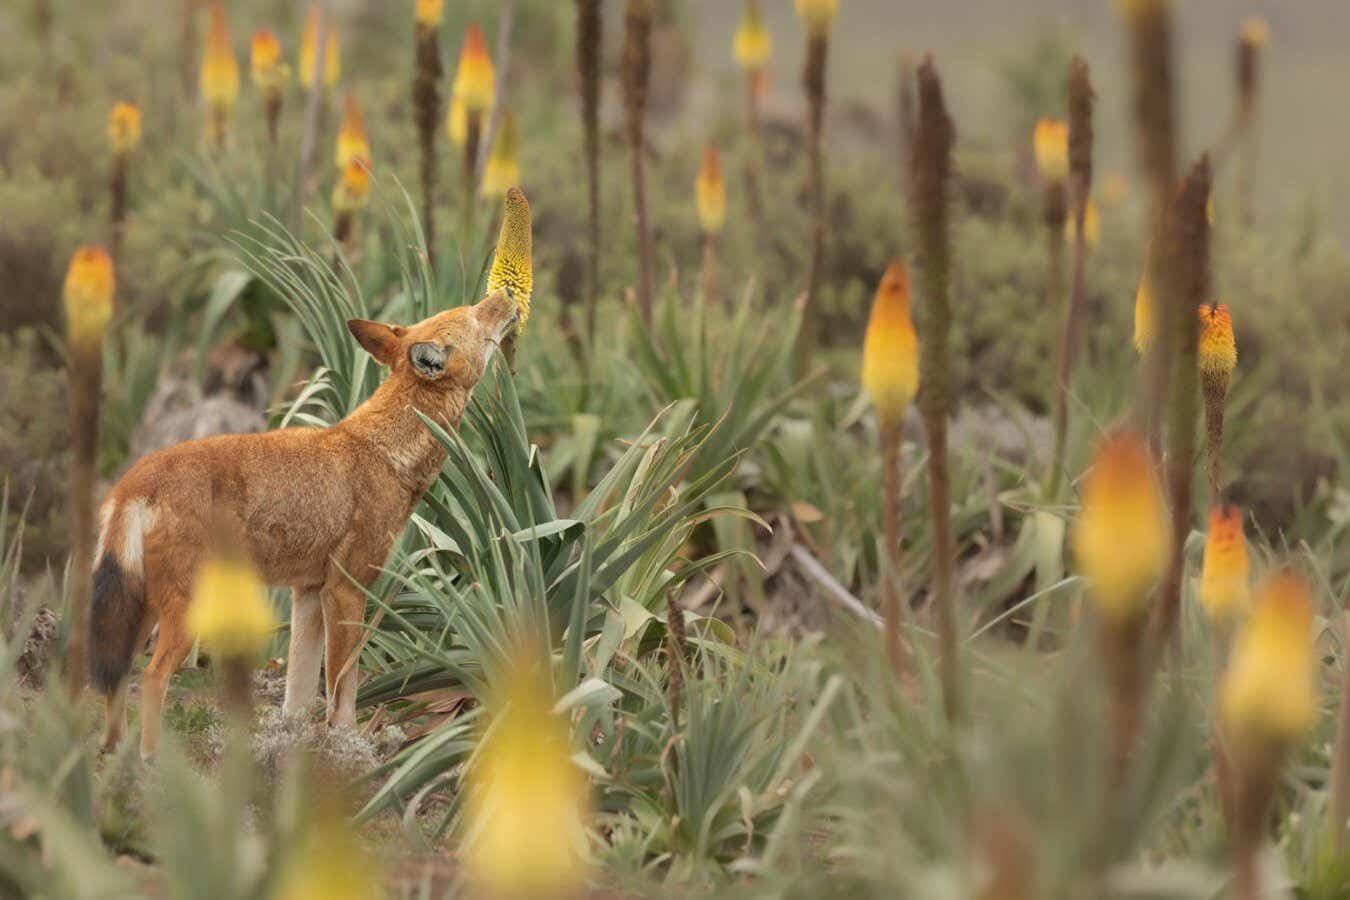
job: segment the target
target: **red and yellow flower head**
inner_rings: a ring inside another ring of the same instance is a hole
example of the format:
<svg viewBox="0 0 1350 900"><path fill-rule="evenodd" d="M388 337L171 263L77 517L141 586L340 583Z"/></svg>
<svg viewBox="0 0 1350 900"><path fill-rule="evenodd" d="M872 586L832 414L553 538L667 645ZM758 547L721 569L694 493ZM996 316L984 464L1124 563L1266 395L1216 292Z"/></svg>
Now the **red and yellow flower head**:
<svg viewBox="0 0 1350 900"><path fill-rule="evenodd" d="M733 56L738 65L745 71L753 73L761 71L769 61L772 50L772 39L763 22L758 0L746 0L743 15L734 37L733 48Z"/></svg>
<svg viewBox="0 0 1350 900"><path fill-rule="evenodd" d="M336 163L339 170L345 170L352 159L361 158L370 161L371 153L362 112L354 94L348 91L344 99L344 113L336 143Z"/></svg>
<svg viewBox="0 0 1350 900"><path fill-rule="evenodd" d="M302 35L299 63L299 83L307 90L312 88L318 48L319 11L317 5L311 3ZM324 58L323 86L330 89L336 86L340 78L341 68L341 52L335 24L330 15L327 21Z"/></svg>
<svg viewBox="0 0 1350 900"><path fill-rule="evenodd" d="M240 78L238 65L231 42L228 24L224 9L220 3L213 3L209 10L209 22L200 75L200 88L203 99L213 108L220 111L227 111L233 107L238 95Z"/></svg>
<svg viewBox="0 0 1350 900"><path fill-rule="evenodd" d="M1222 303L1214 306L1204 305L1199 306L1200 325L1198 349L1198 363L1202 374L1228 379L1237 364L1237 352L1232 322L1228 307Z"/></svg>
<svg viewBox="0 0 1350 900"><path fill-rule="evenodd" d="M342 168L340 177L332 195L332 205L338 213L352 213L362 208L367 204L371 185L369 162L367 158L358 155L350 158Z"/></svg>
<svg viewBox="0 0 1350 900"><path fill-rule="evenodd" d="M714 235L721 233L726 215L726 187L717 150L711 145L705 148L702 165L696 178L696 205L700 225L705 234Z"/></svg>
<svg viewBox="0 0 1350 900"><path fill-rule="evenodd" d="M1313 602L1307 583L1291 573L1281 573L1264 584L1258 592L1252 614L1235 641L1229 664L1219 687L1220 716L1227 735L1239 755L1255 755L1292 745L1303 739L1315 723L1318 713L1313 636Z"/></svg>
<svg viewBox="0 0 1350 900"><path fill-rule="evenodd" d="M289 70L283 60L280 44L274 33L263 28L253 34L251 42L251 75L254 86L264 95L275 95L282 90L289 75Z"/></svg>
<svg viewBox="0 0 1350 900"><path fill-rule="evenodd" d="M1250 600L1249 563L1243 528L1242 510L1232 506L1215 506L1210 511L1199 591L1199 601L1212 622L1225 625L1233 622L1245 613Z"/></svg>
<svg viewBox="0 0 1350 900"><path fill-rule="evenodd" d="M76 250L71 259L64 284L63 297L67 323L67 337L72 350L86 352L101 345L108 324L112 316L115 286L113 262L107 250L101 246L87 245Z"/></svg>
<svg viewBox="0 0 1350 900"><path fill-rule="evenodd" d="M906 268L900 260L894 260L887 268L876 291L863 345L861 381L883 424L898 424L916 395L919 383L919 359L917 338L911 317L909 281Z"/></svg>
<svg viewBox="0 0 1350 900"><path fill-rule="evenodd" d="M110 110L107 129L109 143L114 155L123 156L135 150L142 139L142 112L136 104L118 100Z"/></svg>
<svg viewBox="0 0 1350 900"><path fill-rule="evenodd" d="M1153 474L1151 457L1137 434L1123 430L1105 437L1097 448L1092 467L1085 476L1081 495L1082 509L1072 538L1077 566L1089 582L1090 593L1104 618L1111 624L1125 624L1138 618L1145 610L1149 592L1168 562L1171 530L1167 509Z"/></svg>
<svg viewBox="0 0 1350 900"><path fill-rule="evenodd" d="M1069 171L1068 148L1068 124L1061 120L1042 118L1036 122L1033 138L1033 148L1037 167L1043 179L1048 182L1061 182L1066 179Z"/></svg>
<svg viewBox="0 0 1350 900"><path fill-rule="evenodd" d="M476 23L470 23L466 31L458 66L452 88L453 95L459 99L467 113L485 113L491 108L495 100L495 76L493 66L482 31Z"/></svg>

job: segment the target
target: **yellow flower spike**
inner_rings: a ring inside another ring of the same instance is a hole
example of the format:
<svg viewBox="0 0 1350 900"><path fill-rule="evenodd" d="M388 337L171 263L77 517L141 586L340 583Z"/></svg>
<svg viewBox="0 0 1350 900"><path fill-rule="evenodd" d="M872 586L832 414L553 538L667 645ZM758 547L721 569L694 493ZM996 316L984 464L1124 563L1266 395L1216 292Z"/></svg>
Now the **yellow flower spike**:
<svg viewBox="0 0 1350 900"><path fill-rule="evenodd" d="M425 27L437 27L442 24L443 14L443 0L416 0L415 11L415 18L417 25Z"/></svg>
<svg viewBox="0 0 1350 900"><path fill-rule="evenodd" d="M264 29L254 32L251 42L251 76L254 86L263 94L275 94L282 90L289 76L289 70L282 58L280 43L273 32Z"/></svg>
<svg viewBox="0 0 1350 900"><path fill-rule="evenodd" d="M1072 539L1077 566L1089 582L1090 595L1106 621L1117 626L1136 620L1146 609L1149 591L1168 562L1171 530L1167 509L1153 475L1151 457L1137 434L1122 430L1104 438L1097 448L1092 467L1083 479L1082 508Z"/></svg>
<svg viewBox="0 0 1350 900"><path fill-rule="evenodd" d="M312 88L317 53L318 13L317 4L311 3L302 35L299 64L299 81L302 87L308 90ZM341 53L334 18L330 13L327 22L324 59L323 86L330 89L336 86L340 78L341 68Z"/></svg>
<svg viewBox="0 0 1350 900"><path fill-rule="evenodd" d="M861 381L877 411L879 418L885 423L899 423L916 394L919 382L919 364L917 339L911 317L908 273L903 263L896 259L890 263L876 291L863 345Z"/></svg>
<svg viewBox="0 0 1350 900"><path fill-rule="evenodd" d="M71 259L64 284L63 297L66 315L68 342L73 351L87 352L98 348L101 344L113 311L115 284L113 262L107 250L100 246L89 245L77 249Z"/></svg>
<svg viewBox="0 0 1350 900"><path fill-rule="evenodd" d="M772 49L772 39L762 20L758 0L746 0L743 15L734 37L733 46L733 57L737 64L746 72L758 72L763 69L771 57Z"/></svg>
<svg viewBox="0 0 1350 900"><path fill-rule="evenodd" d="M501 196L511 187L518 184L521 179L518 152L519 137L514 117L510 111L504 111L490 154L484 166L480 191L482 197L491 199Z"/></svg>
<svg viewBox="0 0 1350 900"><path fill-rule="evenodd" d="M362 112L354 94L349 90L344 97L344 113L336 143L336 163L339 170L345 171L353 159L362 158L368 162L371 158L371 153Z"/></svg>
<svg viewBox="0 0 1350 900"><path fill-rule="evenodd" d="M334 189L332 197L332 206L338 213L351 213L365 207L368 201L371 179L368 160L360 155L350 158L343 168L338 182Z"/></svg>
<svg viewBox="0 0 1350 900"><path fill-rule="evenodd" d="M446 124L448 136L453 146L459 149L463 148L467 140L467 112L463 99L453 93L448 106Z"/></svg>
<svg viewBox="0 0 1350 900"><path fill-rule="evenodd" d="M810 36L819 37L828 33L838 12L839 0L795 0L796 11Z"/></svg>
<svg viewBox="0 0 1350 900"><path fill-rule="evenodd" d="M476 23L470 23L467 29L451 93L463 103L466 112L484 113L491 108L495 100L495 75L483 33Z"/></svg>
<svg viewBox="0 0 1350 900"><path fill-rule="evenodd" d="M1237 364L1237 350L1231 317L1227 306L1223 304L1213 306L1201 305L1198 310L1200 325L1198 352L1198 363L1202 374L1228 379Z"/></svg>
<svg viewBox="0 0 1350 900"><path fill-rule="evenodd" d="M1154 335L1154 305L1152 287L1146 271L1141 277L1136 294L1134 310L1134 332L1133 341L1135 349L1140 356L1146 356Z"/></svg>
<svg viewBox="0 0 1350 900"><path fill-rule="evenodd" d="M213 3L210 8L210 19L200 74L200 88L203 99L215 110L227 111L233 107L238 95L240 78L238 64L231 43L227 19L221 3Z"/></svg>
<svg viewBox="0 0 1350 900"><path fill-rule="evenodd" d="M1049 182L1063 182L1067 177L1069 169L1068 148L1068 124L1061 120L1042 118L1036 122L1033 137L1033 146L1036 165L1043 179Z"/></svg>
<svg viewBox="0 0 1350 900"><path fill-rule="evenodd" d="M1313 602L1308 585L1299 576L1282 572L1259 588L1252 614L1236 638L1229 664L1219 686L1219 712L1228 737L1238 755L1257 756L1301 741L1316 722L1318 708L1312 628Z"/></svg>
<svg viewBox="0 0 1350 900"><path fill-rule="evenodd" d="M522 665L509 679L496 706L491 726L468 771L467 814L471 832L465 858L469 877L481 896L508 900L576 897L584 887L584 862L577 848L584 847L585 778L572 761L567 723L552 711L552 698L542 676Z"/></svg>
<svg viewBox="0 0 1350 900"><path fill-rule="evenodd" d="M714 146L709 146L705 149L702 165L696 178L696 205L700 225L705 234L716 235L720 233L724 225L726 214L726 187L717 150Z"/></svg>
<svg viewBox="0 0 1350 900"><path fill-rule="evenodd" d="M1096 247L1100 239L1101 227L1100 214L1096 203L1090 196L1085 204L1084 227L1084 238L1086 245L1090 248ZM1069 216L1066 220L1065 229L1065 240L1070 241L1074 240L1075 228L1073 217Z"/></svg>
<svg viewBox="0 0 1350 900"><path fill-rule="evenodd" d="M252 567L242 560L213 556L203 562L197 574L188 615L188 628L214 653L225 659L246 659L260 655L278 625L264 585Z"/></svg>
<svg viewBox="0 0 1350 900"><path fill-rule="evenodd" d="M518 332L522 331L529 318L532 289L532 229L529 202L520 187L512 187L505 194L503 217L492 265L487 281L487 295L503 288L516 301L519 311Z"/></svg>
<svg viewBox="0 0 1350 900"><path fill-rule="evenodd" d="M1268 20L1258 16L1253 16L1244 20L1241 25L1241 37L1244 42L1255 48L1264 48L1270 42L1271 30Z"/></svg>
<svg viewBox="0 0 1350 900"><path fill-rule="evenodd" d="M1200 602L1211 622L1223 625L1233 623L1245 613L1250 601L1249 564L1247 548L1243 531L1243 518L1241 510L1233 506L1214 506L1210 511L1199 590Z"/></svg>
<svg viewBox="0 0 1350 900"><path fill-rule="evenodd" d="M302 835L293 850L286 855L281 880L270 900L378 900L385 896L378 868L364 844L339 811L322 806L304 827Z"/></svg>
<svg viewBox="0 0 1350 900"><path fill-rule="evenodd" d="M119 100L110 110L107 129L109 143L114 154L120 156L128 154L137 148L142 138L142 113L137 105Z"/></svg>

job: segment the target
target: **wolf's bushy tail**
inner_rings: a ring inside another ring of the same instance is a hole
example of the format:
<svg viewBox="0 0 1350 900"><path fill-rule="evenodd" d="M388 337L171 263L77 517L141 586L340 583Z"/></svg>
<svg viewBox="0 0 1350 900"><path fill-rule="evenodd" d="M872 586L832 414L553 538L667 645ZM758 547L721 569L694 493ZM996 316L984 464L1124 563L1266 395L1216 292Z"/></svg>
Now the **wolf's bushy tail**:
<svg viewBox="0 0 1350 900"><path fill-rule="evenodd" d="M122 542L113 540L118 516L110 516L100 541L101 555L95 562L90 609L89 672L91 682L96 689L105 694L110 694L118 687L129 671L136 651L136 638L140 630L144 607L145 580L142 561L137 559L136 571L129 571L118 559L112 548ZM128 527L140 527L139 523L131 522Z"/></svg>

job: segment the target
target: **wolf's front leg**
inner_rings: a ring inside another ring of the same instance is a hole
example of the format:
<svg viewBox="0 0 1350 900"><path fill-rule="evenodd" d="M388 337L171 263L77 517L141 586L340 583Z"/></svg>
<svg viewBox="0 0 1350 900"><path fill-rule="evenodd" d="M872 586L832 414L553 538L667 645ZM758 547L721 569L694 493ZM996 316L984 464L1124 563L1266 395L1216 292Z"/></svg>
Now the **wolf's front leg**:
<svg viewBox="0 0 1350 900"><path fill-rule="evenodd" d="M366 600L364 592L348 580L346 574L338 573L324 588L321 596L326 635L325 673L328 693L327 722L330 727L354 727L356 723L355 709L358 671L357 661L363 629Z"/></svg>
<svg viewBox="0 0 1350 900"><path fill-rule="evenodd" d="M302 715L307 713L317 694L323 647L324 623L319 591L294 588L292 597L291 628L283 711L286 715Z"/></svg>

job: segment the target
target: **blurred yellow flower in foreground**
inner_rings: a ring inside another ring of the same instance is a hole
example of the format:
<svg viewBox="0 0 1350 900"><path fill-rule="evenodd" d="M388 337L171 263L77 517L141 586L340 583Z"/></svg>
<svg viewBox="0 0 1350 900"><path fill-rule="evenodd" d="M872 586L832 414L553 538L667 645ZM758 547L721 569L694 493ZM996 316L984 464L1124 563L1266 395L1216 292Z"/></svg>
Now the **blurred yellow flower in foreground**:
<svg viewBox="0 0 1350 900"><path fill-rule="evenodd" d="M1033 137L1033 146L1036 165L1043 179L1049 182L1061 182L1067 177L1069 169L1068 148L1069 129L1067 123L1061 120L1042 118L1036 122Z"/></svg>
<svg viewBox="0 0 1350 900"><path fill-rule="evenodd" d="M307 824L297 846L285 857L283 875L270 900L377 900L385 896L377 868L359 837L337 811L321 807L311 822Z"/></svg>
<svg viewBox="0 0 1350 900"><path fill-rule="evenodd" d="M726 215L726 186L716 148L708 145L705 149L702 163L695 182L697 211L701 229L707 234L714 235L721 233Z"/></svg>
<svg viewBox="0 0 1350 900"><path fill-rule="evenodd" d="M451 93L462 102L466 112L484 113L491 108L495 100L495 74L483 33L476 23L470 23L467 29Z"/></svg>
<svg viewBox="0 0 1350 900"><path fill-rule="evenodd" d="M219 110L229 110L237 99L240 79L238 65L231 43L227 20L221 3L213 3L210 8L210 19L200 74L200 88L203 99L211 106Z"/></svg>
<svg viewBox="0 0 1350 900"><path fill-rule="evenodd" d="M1253 754L1297 743L1311 730L1318 712L1312 627L1313 603L1307 583L1291 573L1283 573L1270 579L1259 591L1251 616L1237 637L1228 668L1219 686L1219 703L1223 724L1235 748L1241 753Z"/></svg>
<svg viewBox="0 0 1350 900"><path fill-rule="evenodd" d="M1213 306L1201 305L1198 311L1200 322L1198 353L1198 364L1203 374L1227 378L1237 365L1237 352L1231 317L1227 306L1223 304Z"/></svg>
<svg viewBox="0 0 1350 900"><path fill-rule="evenodd" d="M312 88L315 65L317 60L318 22L319 11L316 3L311 3L302 35L299 64L299 83L307 90ZM341 69L341 53L334 18L331 14L327 17L324 59L323 86L331 89L339 82Z"/></svg>
<svg viewBox="0 0 1350 900"><path fill-rule="evenodd" d="M470 877L483 896L508 900L540 900L576 896L584 885L584 815L587 785L581 771L571 762L567 723L552 712L552 700L542 677L522 666L513 674L502 695L488 732L469 769L468 820L471 831L466 859Z"/></svg>
<svg viewBox="0 0 1350 900"><path fill-rule="evenodd" d="M511 187L505 194L502 222L492 264L487 281L487 291L489 295L498 290L505 290L516 303L519 310L518 332L523 329L530 316L532 288L532 231L530 207L524 192L518 187Z"/></svg>
<svg viewBox="0 0 1350 900"><path fill-rule="evenodd" d="M1154 306L1151 282L1147 273L1148 260L1146 260L1146 269L1140 280L1136 294L1134 310L1134 329L1133 342L1136 350L1140 356L1146 356L1154 335Z"/></svg>
<svg viewBox="0 0 1350 900"><path fill-rule="evenodd" d="M352 92L348 90L344 99L344 114L337 138L335 155L337 167L341 170L345 170L353 159L362 158L368 161L372 157L363 116L358 102Z"/></svg>
<svg viewBox="0 0 1350 900"><path fill-rule="evenodd" d="M447 133L452 145L459 149L463 148L467 140L467 112L462 98L452 93L450 101L448 105L446 123Z"/></svg>
<svg viewBox="0 0 1350 900"><path fill-rule="evenodd" d="M203 562L198 572L188 613L188 628L213 652L224 658L250 658L261 654L277 625L276 619L264 585L252 567L242 560L212 555Z"/></svg>
<svg viewBox="0 0 1350 900"><path fill-rule="evenodd" d="M809 35L816 37L825 35L829 30L838 11L839 0L795 0L795 6L797 14L804 24Z"/></svg>
<svg viewBox="0 0 1350 900"><path fill-rule="evenodd" d="M500 124L490 153L484 167L480 192L482 197L494 199L502 195L511 187L519 184L521 177L518 149L519 138L514 116L508 109L503 111Z"/></svg>
<svg viewBox="0 0 1350 900"><path fill-rule="evenodd" d="M1073 546L1078 567L1089 582L1090 593L1103 616L1113 624L1122 624L1139 616L1147 606L1148 593L1164 569L1169 555L1171 529L1167 509L1153 475L1150 454L1136 434L1121 430L1104 438L1097 448L1092 466L1083 479L1082 508L1073 536Z"/></svg>
<svg viewBox="0 0 1350 900"><path fill-rule="evenodd" d="M125 155L136 149L142 139L142 112L136 104L118 100L110 110L107 128L109 143L115 155Z"/></svg>
<svg viewBox="0 0 1350 900"><path fill-rule="evenodd" d="M426 27L433 27L438 26L442 23L443 15L443 0L416 0L415 11L415 19L418 25Z"/></svg>
<svg viewBox="0 0 1350 900"><path fill-rule="evenodd" d="M113 262L107 250L100 246L90 245L77 248L71 259L64 284L63 297L67 322L67 337L71 348L82 352L97 348L101 343L113 311L115 284Z"/></svg>
<svg viewBox="0 0 1350 900"><path fill-rule="evenodd" d="M1249 564L1241 510L1233 506L1215 506L1210 511L1199 590L1199 601L1212 622L1225 624L1233 622L1245 612L1250 600Z"/></svg>
<svg viewBox="0 0 1350 900"><path fill-rule="evenodd" d="M263 94L277 94L284 86L290 71L283 61L280 44L274 33L268 30L262 29L253 34L251 42L251 75L254 86Z"/></svg>
<svg viewBox="0 0 1350 900"><path fill-rule="evenodd" d="M369 162L364 156L353 156L342 169L341 174L332 196L332 205L338 213L352 213L366 206L370 189L370 179Z"/></svg>
<svg viewBox="0 0 1350 900"><path fill-rule="evenodd" d="M752 72L760 70L767 64L772 52L772 39L763 22L759 6L758 0L746 0L743 16L734 37L733 48L733 56L738 65L744 70Z"/></svg>
<svg viewBox="0 0 1350 900"><path fill-rule="evenodd" d="M900 260L890 262L876 291L863 345L861 381L884 424L899 423L917 392L919 381L919 364L917 339L911 318L909 282L906 268Z"/></svg>

